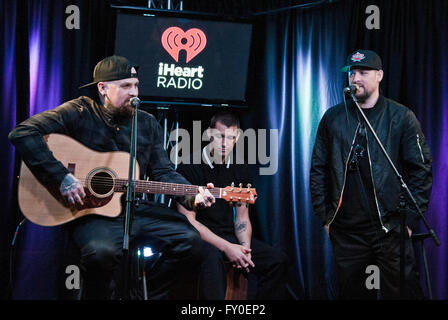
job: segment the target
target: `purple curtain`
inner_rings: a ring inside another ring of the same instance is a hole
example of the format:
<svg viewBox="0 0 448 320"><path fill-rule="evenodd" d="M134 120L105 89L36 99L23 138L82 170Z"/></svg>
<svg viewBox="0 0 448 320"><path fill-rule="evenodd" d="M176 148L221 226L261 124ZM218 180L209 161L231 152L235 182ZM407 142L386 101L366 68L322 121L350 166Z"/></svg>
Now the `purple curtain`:
<svg viewBox="0 0 448 320"><path fill-rule="evenodd" d="M410 107L420 121L432 153L434 181L431 201L426 216L443 244L437 248L430 239L425 241L429 261L434 299L448 299L447 256L448 167L448 63L446 57L448 50L448 2L443 0L422 1L374 0L381 13L380 31L365 29L366 8L373 1L361 0L342 0L305 10L294 9L256 17L252 47L252 63L248 110L244 118L245 127L279 129L279 167L276 175L261 177L257 187L260 197L253 213L260 227L262 239L285 250L291 258L290 291L294 297L306 299L330 299L334 297L333 280L334 267L329 243L310 206L308 179L310 152L319 120L326 109L342 99L338 94L347 80L338 70L348 53L357 48L369 48L377 51L383 58L385 73L382 90L385 95ZM32 0L28 1L0 0L1 49L0 54L1 81L0 128L1 201L4 209L0 211L1 268L0 273L2 292L8 292L10 243L17 223L22 219L17 208L16 189L19 159L6 136L15 125L29 116L54 107L81 94L77 87L90 81L93 68L98 60L113 53L114 15L108 1L77 0L73 1ZM15 249L12 297L16 299L58 299L64 264L64 233L58 228L44 228L25 222L19 232ZM79 5L81 16L81 30L65 29L65 8L71 4ZM222 15L241 11L240 1L233 1L236 5L220 6ZM190 115L181 113L181 122L188 123ZM258 4L263 12L263 1L251 3L252 11ZM202 1L193 1L198 10ZM214 10L209 1L205 1L208 9Z"/></svg>
<svg viewBox="0 0 448 320"><path fill-rule="evenodd" d="M8 134L16 124L37 113L54 108L66 100L75 98L81 94L77 87L81 84L90 81L92 67L98 60L111 53L108 38L97 34L105 28L112 30L110 23L111 10L108 2L39 0L25 1L1 0L2 35L0 39L2 47L0 63L2 68L1 87L1 158L1 181L3 186L1 196L2 203L6 205L6 209L0 212L1 225L5 232L1 232L1 281L2 287L8 288L2 291L6 297L16 299L57 299L64 283L62 278L64 275L67 238L61 227L40 227L26 220L19 230L10 264L11 243L16 225L23 219L17 207L17 180L13 178L19 174L20 157L14 155L14 149L7 139ZM70 15L65 13L66 7L75 4L81 10L82 30L66 29L65 20ZM96 13L98 17L92 17L91 13Z"/></svg>

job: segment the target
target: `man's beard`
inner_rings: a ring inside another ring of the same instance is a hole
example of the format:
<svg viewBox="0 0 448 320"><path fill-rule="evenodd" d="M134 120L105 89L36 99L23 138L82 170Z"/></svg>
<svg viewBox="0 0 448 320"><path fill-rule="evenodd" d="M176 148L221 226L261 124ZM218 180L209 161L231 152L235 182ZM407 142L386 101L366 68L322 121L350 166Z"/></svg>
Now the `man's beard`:
<svg viewBox="0 0 448 320"><path fill-rule="evenodd" d="M368 92L364 87L364 92L363 94L358 96L357 94L356 97L357 101L363 103L370 97L372 93L370 92Z"/></svg>
<svg viewBox="0 0 448 320"><path fill-rule="evenodd" d="M107 109L111 111L113 119L116 120L121 120L130 118L132 116L133 110L131 107L127 106L123 106L119 108L110 107L106 104Z"/></svg>
<svg viewBox="0 0 448 320"><path fill-rule="evenodd" d="M116 118L117 117L121 119L122 118L130 118L132 116L133 110L132 108L126 106L122 106L124 107L118 109L116 114Z"/></svg>

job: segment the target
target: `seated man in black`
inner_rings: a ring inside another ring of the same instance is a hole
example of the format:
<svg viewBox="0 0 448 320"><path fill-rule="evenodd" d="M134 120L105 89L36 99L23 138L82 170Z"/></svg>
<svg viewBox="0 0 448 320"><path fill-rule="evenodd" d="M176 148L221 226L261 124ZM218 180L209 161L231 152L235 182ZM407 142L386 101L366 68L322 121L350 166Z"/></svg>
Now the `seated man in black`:
<svg viewBox="0 0 448 320"><path fill-rule="evenodd" d="M130 100L138 96L138 66L132 63L126 57L112 56L99 61L94 70L94 81L86 86L96 86L96 93L91 97L83 96L65 103L55 109L42 112L21 123L10 133L9 138L27 165L42 184L49 188L58 190L66 206L72 208L83 207L83 201L88 200L85 181L77 179L53 154L44 141L44 136L54 133L64 134L76 140L90 149L100 152L122 151L129 152L133 109ZM175 211L152 202L141 199L135 209L130 236L131 241L140 239L152 247L164 253L161 259L151 272L150 277L151 289L149 293L149 299L170 299L171 288L176 279L177 271L188 263L196 263L196 249L201 242L198 232L192 228L184 216ZM113 299L118 298L116 274L119 270L123 254L123 236L124 216L123 212L118 217L112 218L94 214L82 217L65 226L70 232L81 253L80 267L83 272L85 299ZM146 173L156 181L173 183L188 184L188 181L174 170L163 147L161 128L154 116L138 109L137 159L142 177ZM177 198L184 206L189 208L200 203L207 207L215 201L208 190L198 189L199 193L193 197Z"/></svg>
<svg viewBox="0 0 448 320"><path fill-rule="evenodd" d="M182 205L178 205L178 211L184 214L190 222L199 232L203 240L202 247L203 258L199 276L199 299L206 299L221 300L225 298L226 290L226 278L227 270L231 267L237 268L247 272L253 272L257 277L257 299L284 299L286 292L287 268L287 258L284 253L252 237L252 227L249 217L249 209L244 205L235 207L235 215L232 207L225 201L221 199L216 199L216 204L209 208L198 206L193 210L186 210ZM229 186L233 182L237 185L242 182L245 186L250 182L247 165L231 164L231 153L239 137L239 119L231 113L219 113L212 118L208 132L211 143L202 150L202 164L179 165L178 170L188 181L195 185L205 185L210 181L217 187Z"/></svg>

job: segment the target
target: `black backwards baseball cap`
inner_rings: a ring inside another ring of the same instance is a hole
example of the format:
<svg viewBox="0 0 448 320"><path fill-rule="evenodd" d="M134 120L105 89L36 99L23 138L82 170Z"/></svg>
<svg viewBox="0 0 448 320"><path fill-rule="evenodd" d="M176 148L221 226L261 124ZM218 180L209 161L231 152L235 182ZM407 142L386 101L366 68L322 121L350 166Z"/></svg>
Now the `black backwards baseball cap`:
<svg viewBox="0 0 448 320"><path fill-rule="evenodd" d="M134 67L136 72L138 70L139 66L130 62L127 58L119 56L113 55L114 56L107 57L96 64L93 74L93 82L84 85L79 87L79 89L93 85L103 81L110 81L124 79L128 78L137 77L137 73L131 71Z"/></svg>
<svg viewBox="0 0 448 320"><path fill-rule="evenodd" d="M363 50L359 49L351 53L347 58L346 65L340 70L344 72L349 72L352 68L356 67L360 67L377 70L382 70L382 63L381 59L378 54L373 51L369 50Z"/></svg>

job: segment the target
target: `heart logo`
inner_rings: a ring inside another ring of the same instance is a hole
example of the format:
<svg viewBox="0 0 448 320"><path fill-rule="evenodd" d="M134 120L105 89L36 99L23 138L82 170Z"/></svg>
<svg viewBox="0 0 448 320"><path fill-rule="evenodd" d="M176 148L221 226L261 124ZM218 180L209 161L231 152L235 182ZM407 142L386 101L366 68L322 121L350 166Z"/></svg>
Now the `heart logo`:
<svg viewBox="0 0 448 320"><path fill-rule="evenodd" d="M167 52L171 55L177 63L179 59L179 54L180 50L186 50L186 64L190 61L204 49L206 45L207 40L205 35L203 31L197 28L190 29L185 32L179 27L174 26L170 27L163 32L161 39L162 45Z"/></svg>

